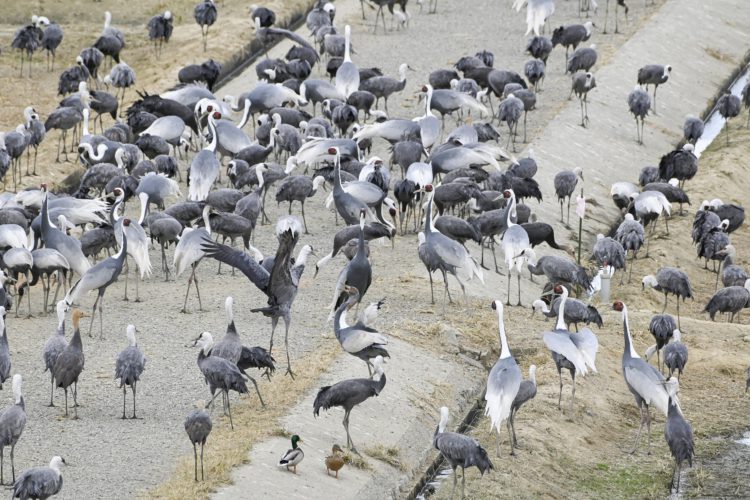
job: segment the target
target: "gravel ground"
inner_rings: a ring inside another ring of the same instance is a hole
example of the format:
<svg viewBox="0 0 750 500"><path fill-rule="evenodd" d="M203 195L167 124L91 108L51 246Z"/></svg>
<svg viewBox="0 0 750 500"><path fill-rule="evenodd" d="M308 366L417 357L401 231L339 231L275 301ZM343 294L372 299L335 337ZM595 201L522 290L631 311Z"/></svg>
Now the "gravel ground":
<svg viewBox="0 0 750 500"><path fill-rule="evenodd" d="M185 275L176 282L165 283L159 269L141 288L142 303L123 302L123 280L109 289L105 301L105 341L83 338L88 365L81 379L79 421L61 418L61 395L56 398L57 408L46 408L49 379L41 371L40 347L56 327L53 317L18 319L9 316L8 330L15 371L24 374L29 423L16 453L18 469L47 462L52 454L60 454L77 466L65 470L64 498L129 498L167 478L176 458L189 453L190 448L182 428L182 420L194 401L207 395L195 362L197 352L185 346L203 330L208 330L220 337L225 327L223 304L227 292L235 295L236 321L246 344L267 345L269 320L246 311L266 302L264 298L243 276L217 275L214 261L206 261L199 267L204 311L197 314L197 302L192 294L189 303L190 314L179 314L185 288ZM381 67L385 74L395 75L399 64L406 61L417 71L409 74L405 91L390 101L392 115L410 117L422 113L414 95L432 69L448 67L462 55L485 49L495 52L497 67L521 71L525 61L524 14L510 11L510 1L500 2L474 1L469 9L465 2L442 2L437 15L418 15L415 5L409 29L371 36L371 25L361 23L356 2L338 7L343 21L352 23L356 64ZM427 281L415 251L416 238L412 235L397 239L395 247L373 245L374 284L368 295L372 298L389 297L388 321L435 321L434 309L427 300ZM340 267L340 259L323 269L315 281L307 271L295 306L290 343L293 359L315 351L327 329L324 308L330 300L332 282ZM140 329L139 344L149 360L139 391L139 420L119 421L122 394L111 381L116 353L125 346L124 330L132 322ZM549 59L550 71L536 111L529 116L530 139L557 113L568 97L568 77L563 75L563 52L558 48ZM332 215L321 209L324 196L321 192L308 205L308 221L313 235L303 237L301 242L312 243L321 255L327 253L335 227ZM473 282L468 289L472 296L496 296L505 279L492 274L484 288ZM628 35L597 35L593 37L605 60ZM577 22L576 2L559 2L553 24ZM255 245L268 254L276 249L270 226L259 228ZM644 14L642 5L633 6L626 33L631 34ZM255 79L243 76L218 93L235 93L231 88L248 89ZM40 291L34 290L33 312L38 316ZM271 207L272 220L287 210ZM387 159L382 143L373 152ZM82 301L85 309L93 303L93 294ZM151 251L152 262L158 267L158 250ZM463 312L461 308L450 308L451 313ZM453 26L472 27L453 31ZM368 23L372 21L373 13L368 11ZM275 352L281 360L283 350ZM249 404L257 404L253 395Z"/></svg>

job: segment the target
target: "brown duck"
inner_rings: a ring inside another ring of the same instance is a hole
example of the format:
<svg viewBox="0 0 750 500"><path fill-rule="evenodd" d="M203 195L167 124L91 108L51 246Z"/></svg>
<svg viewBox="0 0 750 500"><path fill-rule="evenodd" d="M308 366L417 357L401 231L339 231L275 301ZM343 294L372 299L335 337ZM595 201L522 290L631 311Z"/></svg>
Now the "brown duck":
<svg viewBox="0 0 750 500"><path fill-rule="evenodd" d="M332 448L332 454L326 457L325 462L327 470L327 473L329 476L331 471L335 472L335 476L338 480L338 471L342 469L345 463L343 456L343 451L338 444L334 444Z"/></svg>

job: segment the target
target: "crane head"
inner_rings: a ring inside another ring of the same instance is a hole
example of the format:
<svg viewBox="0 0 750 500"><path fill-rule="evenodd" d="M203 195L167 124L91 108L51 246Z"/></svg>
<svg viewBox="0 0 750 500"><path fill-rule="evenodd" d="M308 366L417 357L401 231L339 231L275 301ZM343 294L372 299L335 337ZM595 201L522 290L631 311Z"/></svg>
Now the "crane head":
<svg viewBox="0 0 750 500"><path fill-rule="evenodd" d="M433 191L433 186L432 184L428 184L424 186L424 191L429 193Z"/></svg>
<svg viewBox="0 0 750 500"><path fill-rule="evenodd" d="M217 111L213 113L213 118L217 120L220 119L221 119L222 115L219 111Z"/></svg>
<svg viewBox="0 0 750 500"><path fill-rule="evenodd" d="M44 191L45 192L47 191L48 187L46 183L42 183L40 186L40 190Z"/></svg>
<svg viewBox="0 0 750 500"><path fill-rule="evenodd" d="M562 294L563 292L563 286L558 284L559 285L555 285L554 290L555 293L558 294Z"/></svg>
<svg viewBox="0 0 750 500"><path fill-rule="evenodd" d="M624 303L621 301L615 301L613 304L613 308L615 311L622 312L624 308Z"/></svg>
<svg viewBox="0 0 750 500"><path fill-rule="evenodd" d="M127 227L129 226L131 222L130 219L124 219L123 222L123 226Z"/></svg>
<svg viewBox="0 0 750 500"><path fill-rule="evenodd" d="M507 199L508 197L509 199L512 195L512 194L511 190L504 190L503 193L503 197Z"/></svg>

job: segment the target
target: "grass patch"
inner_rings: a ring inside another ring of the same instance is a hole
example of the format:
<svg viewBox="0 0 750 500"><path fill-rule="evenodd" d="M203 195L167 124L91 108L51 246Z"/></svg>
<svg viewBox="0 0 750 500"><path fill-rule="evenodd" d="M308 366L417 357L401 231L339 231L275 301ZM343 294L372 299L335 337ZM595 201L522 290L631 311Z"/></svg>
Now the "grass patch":
<svg viewBox="0 0 750 500"><path fill-rule="evenodd" d="M406 471L406 466L400 459L400 450L396 447L387 447L379 444L378 446L366 449L364 453L375 459L381 461L402 472Z"/></svg>
<svg viewBox="0 0 750 500"><path fill-rule="evenodd" d="M334 359L340 352L340 346L331 344L316 350L314 356L307 356L296 361L294 368L297 373L306 375L292 379L279 372L269 383L261 386L267 407L261 407L251 387L252 396L243 399L233 406L234 431L229 427L227 419L214 412L213 430L207 441L204 454L205 482L194 482L194 465L192 453L181 460L168 480L140 496L144 498L153 498L173 500L188 499L205 499L221 485L230 482L232 469L238 465L248 462L248 454L254 444L270 437L289 437L289 433L281 427L280 420L317 382L321 374L330 367Z"/></svg>
<svg viewBox="0 0 750 500"><path fill-rule="evenodd" d="M352 467L362 470L370 470L372 469L369 463L360 455L351 453L344 454L344 460L346 464Z"/></svg>
<svg viewBox="0 0 750 500"><path fill-rule="evenodd" d="M586 476L578 482L577 491L586 494L591 498L663 498L665 494L664 484L669 483L669 472L665 470L646 471L639 467L630 467L626 468L614 467L604 463L598 463L594 470L589 472Z"/></svg>

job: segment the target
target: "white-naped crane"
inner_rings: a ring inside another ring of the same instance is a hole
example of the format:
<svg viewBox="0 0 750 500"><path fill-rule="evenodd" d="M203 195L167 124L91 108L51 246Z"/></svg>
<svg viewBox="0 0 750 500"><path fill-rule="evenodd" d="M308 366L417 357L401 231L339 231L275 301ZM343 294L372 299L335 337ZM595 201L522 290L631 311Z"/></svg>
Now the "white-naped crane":
<svg viewBox="0 0 750 500"><path fill-rule="evenodd" d="M334 320L334 333L342 348L348 353L366 362L370 377L372 377L371 360L379 356L390 357L385 347L388 342L387 338L369 325L369 319L366 314L356 323L351 326L347 324L346 319L347 312L359 301L359 292L355 287L345 286L344 290L348 295L348 299L337 308ZM371 305L363 313L367 312L374 305L375 312L379 309L385 299Z"/></svg>
<svg viewBox="0 0 750 500"><path fill-rule="evenodd" d="M593 331L586 327L575 333L571 333L566 327L564 318L565 312L565 303L568 297L568 290L565 286L556 285L553 291L560 295L561 301L559 306L557 323L553 331L543 333L543 341L550 351L556 366L560 380L560 389L557 408L561 409L561 401L563 384L561 372L563 368L569 370L573 383L570 410L573 411L576 387L576 375L585 376L590 372L597 373L595 364L598 347L598 340Z"/></svg>
<svg viewBox="0 0 750 500"><path fill-rule="evenodd" d="M522 226L513 222L512 217L516 215L516 199L515 194L511 188L503 192L503 195L508 202L508 206L506 210L507 216L507 228L502 237L504 256L508 270L508 285L506 305L510 306L510 287L511 275L514 269L517 273L518 293L518 300L517 305L521 307L521 290L520 283L521 275L526 259L525 254L522 252L531 246L528 233Z"/></svg>
<svg viewBox="0 0 750 500"><path fill-rule="evenodd" d="M179 277L188 267L191 267L191 273L188 279L188 285L181 313L186 313L187 301L191 285L194 281L199 304L199 310L202 310L202 305L196 272L196 269L202 259L205 255L201 246L204 239L211 239L211 228L209 214L211 207L206 204L202 211L202 215L204 226L202 227L191 228L187 227L183 230L178 243L175 249L173 261L175 272L175 277Z"/></svg>
<svg viewBox="0 0 750 500"><path fill-rule="evenodd" d="M511 449L511 455L514 455L512 422L511 417L511 407L519 390L522 377L521 371L509 349L505 330L502 301L494 300L491 308L497 311L499 324L499 338L501 349L499 358L491 370L487 381L485 415L489 415L491 424L490 429L496 432L496 454L500 458L500 426L506 420L509 436L509 442Z"/></svg>
<svg viewBox="0 0 750 500"><path fill-rule="evenodd" d="M622 313L624 340L624 349L622 359L622 372L629 390L633 395L640 412L640 425L631 454L636 451L644 425L648 430L648 445L650 453L651 438L650 433L651 419L649 407L654 406L667 416L669 396L665 387L665 379L658 369L648 363L639 356L633 344L629 326L627 307L622 301L616 301L613 305L613 309Z"/></svg>
<svg viewBox="0 0 750 500"><path fill-rule="evenodd" d="M276 226L276 234L279 244L272 266L270 270L254 260L246 253L215 242L204 236L200 249L205 255L237 268L260 290L268 296L268 306L251 310L251 312L260 312L271 318L271 336L269 352L272 352L274 332L280 318L283 318L285 325L285 342L287 361L287 374L294 377L291 367L288 338L289 329L291 321L291 308L297 293L300 280L305 268L307 257L314 251L311 245L305 245L300 251L296 261L292 262L292 254L302 231L302 225L297 217L291 216L280 218Z"/></svg>
<svg viewBox="0 0 750 500"><path fill-rule="evenodd" d="M438 270L443 274L445 289L449 302L452 302L447 283L447 274L452 274L457 279L465 297L465 286L463 282L471 279L475 276L484 284L484 278L481 269L465 247L456 241L449 238L433 228L432 221L432 201L434 194L433 186L429 183L423 190L428 193L427 204L425 214L425 222L424 231L419 233L419 239L418 254L420 259L426 267L430 279L432 304L435 304L432 273Z"/></svg>
<svg viewBox="0 0 750 500"><path fill-rule="evenodd" d="M108 287L117 280L122 271L127 253L127 234L123 233L122 245L116 255L111 256L88 269L83 275L71 288L64 299L67 306L69 307L79 300L79 298L93 290L97 290L97 297L93 306L89 331L90 337L96 312L97 305L99 306L100 328L100 339L103 339L103 297ZM131 223L130 219L124 219L122 223L124 228L127 228Z"/></svg>

